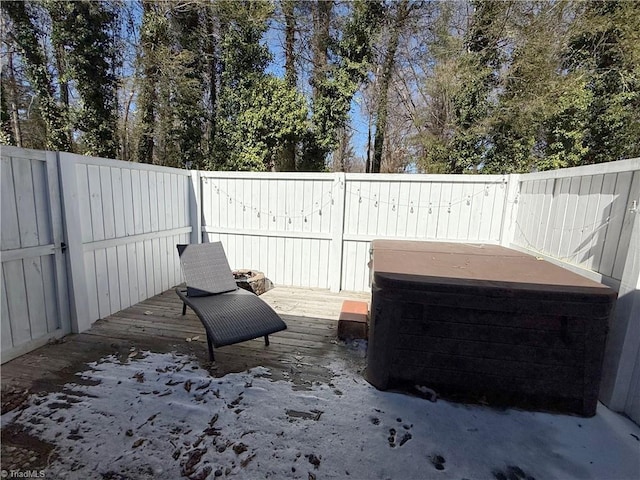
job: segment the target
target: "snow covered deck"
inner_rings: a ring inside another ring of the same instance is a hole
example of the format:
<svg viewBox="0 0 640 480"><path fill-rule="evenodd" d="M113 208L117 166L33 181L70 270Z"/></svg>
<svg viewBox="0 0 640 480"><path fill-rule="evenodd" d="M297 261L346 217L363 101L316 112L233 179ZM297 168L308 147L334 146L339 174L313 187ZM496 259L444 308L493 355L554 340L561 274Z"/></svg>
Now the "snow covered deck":
<svg viewBox="0 0 640 480"><path fill-rule="evenodd" d="M597 416L590 418L450 403L373 389L363 378L364 350L361 344L346 345L336 341L337 320L343 299L368 300L366 295L278 287L262 296L285 318L289 330L273 335L267 348L260 339L216 350L216 364L208 364L204 330L194 314L181 315L181 304L173 291L168 291L95 323L91 330L40 349L3 365L2 469L23 471L44 469L45 478L97 478L140 479L163 478L298 478L303 479L340 478L371 479L456 478L492 479L605 478L625 479L640 478L640 427L599 404Z"/></svg>

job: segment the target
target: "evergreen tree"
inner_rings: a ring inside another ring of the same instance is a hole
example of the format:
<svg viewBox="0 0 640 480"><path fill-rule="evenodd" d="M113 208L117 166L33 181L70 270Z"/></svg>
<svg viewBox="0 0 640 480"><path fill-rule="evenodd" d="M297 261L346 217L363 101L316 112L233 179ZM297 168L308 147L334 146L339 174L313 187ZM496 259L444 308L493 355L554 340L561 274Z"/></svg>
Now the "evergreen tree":
<svg viewBox="0 0 640 480"><path fill-rule="evenodd" d="M640 155L640 6L639 2L613 1L592 1L587 2L575 22L566 57L566 66L585 74L588 79L587 88L589 92L588 127L585 141L588 152L585 156L585 163L598 163Z"/></svg>
<svg viewBox="0 0 640 480"><path fill-rule="evenodd" d="M357 0L349 4L349 14L343 18L344 24L340 31L341 36L337 39L330 36L333 16L332 3L318 0L314 5L314 32L312 44L313 64L311 83L313 88L311 126L304 139L303 157L297 169L317 171L325 169L326 156L338 146L340 133L348 122L351 103L356 92L366 80L371 67L373 39L379 28L383 13L382 3L378 1Z"/></svg>
<svg viewBox="0 0 640 480"><path fill-rule="evenodd" d="M0 6L9 16L13 25L13 37L18 48L24 64L26 74L38 100L40 113L46 128L46 148L53 150L70 151L71 147L67 136L62 114L55 98L55 91L45 52L40 45L34 19L35 15L33 6L26 2L1 2Z"/></svg>
<svg viewBox="0 0 640 480"><path fill-rule="evenodd" d="M110 158L115 158L118 154L117 115L117 82L115 71L118 62L115 48L113 31L115 26L116 8L107 2L98 3L87 0L79 0L74 2L54 1L48 3L49 9L53 22L53 30L54 42L63 46L65 51L69 68L82 102L76 114L75 122L82 135L80 141L82 145L82 153Z"/></svg>
<svg viewBox="0 0 640 480"><path fill-rule="evenodd" d="M271 56L267 46L261 42L268 27L268 21L273 13L272 4L262 1L241 2L219 2L218 9L221 25L220 62L220 85L216 119L217 129L211 167L215 168L239 170L274 170L285 146L299 137L306 127L305 121L307 110L304 98L286 81L264 73Z"/></svg>

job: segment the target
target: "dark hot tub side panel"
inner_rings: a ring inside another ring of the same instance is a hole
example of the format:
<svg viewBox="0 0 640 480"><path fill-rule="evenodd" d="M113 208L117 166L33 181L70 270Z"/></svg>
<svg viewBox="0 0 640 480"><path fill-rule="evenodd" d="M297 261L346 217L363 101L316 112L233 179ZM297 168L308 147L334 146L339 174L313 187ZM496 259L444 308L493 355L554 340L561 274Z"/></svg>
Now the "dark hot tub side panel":
<svg viewBox="0 0 640 480"><path fill-rule="evenodd" d="M533 400L535 406L566 410L588 416L595 415L607 327L616 293L595 283L586 285L581 277L572 284L552 286L532 283L527 284L481 279L457 278L375 271L376 250L374 241L371 319L366 378L380 390L397 383L407 382L467 395L483 395ZM473 262L460 264L461 259L437 258L442 262L450 261L452 269L457 265L473 266ZM415 252L414 260L421 256L431 256L433 252ZM522 257L519 253L508 258L513 262ZM548 264L551 273L558 267ZM394 252L383 250L387 256Z"/></svg>

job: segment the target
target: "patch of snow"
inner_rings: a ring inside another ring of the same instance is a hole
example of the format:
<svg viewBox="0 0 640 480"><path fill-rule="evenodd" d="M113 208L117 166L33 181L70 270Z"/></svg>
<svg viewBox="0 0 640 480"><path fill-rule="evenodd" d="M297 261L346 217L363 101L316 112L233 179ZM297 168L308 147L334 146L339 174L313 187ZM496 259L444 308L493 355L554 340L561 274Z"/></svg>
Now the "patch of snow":
<svg viewBox="0 0 640 480"><path fill-rule="evenodd" d="M514 410L498 411L485 407L451 403L440 399L436 404L422 398L376 390L344 365L336 362L330 366L335 376L329 384L314 385L307 391L297 391L289 380L271 381L269 370L263 367L214 379L187 355L139 352L136 358L122 363L114 355L92 364L81 376L95 385L68 384L63 392L31 397L28 408L2 416L3 427L12 421L30 427L32 434L56 445L59 456L46 472L53 478L71 479L104 478L165 479L231 477L245 479L289 479L330 478L377 479L452 478L555 478L640 479L640 436L640 427L600 405L597 416L589 419L563 415Z"/></svg>

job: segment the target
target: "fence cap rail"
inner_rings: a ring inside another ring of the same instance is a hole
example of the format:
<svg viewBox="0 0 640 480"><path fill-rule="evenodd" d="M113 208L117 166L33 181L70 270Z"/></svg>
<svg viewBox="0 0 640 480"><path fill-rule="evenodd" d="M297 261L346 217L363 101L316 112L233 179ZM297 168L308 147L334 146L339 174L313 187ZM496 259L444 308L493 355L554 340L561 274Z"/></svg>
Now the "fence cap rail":
<svg viewBox="0 0 640 480"><path fill-rule="evenodd" d="M520 181L523 182L548 179L589 176L594 175L616 173L640 170L640 158L620 160L602 163L554 170L523 174L520 175Z"/></svg>
<svg viewBox="0 0 640 480"><path fill-rule="evenodd" d="M86 156L72 153L60 152L60 162L73 162L77 164L85 164L95 166L103 166L117 168L124 168L138 170L150 171L176 174L188 177L192 176L190 170L149 164L110 159Z"/></svg>
<svg viewBox="0 0 640 480"><path fill-rule="evenodd" d="M395 174L347 173L345 178L349 181L390 182L435 182L440 183L444 182L449 183L507 183L508 175L457 174L411 174L401 173Z"/></svg>

